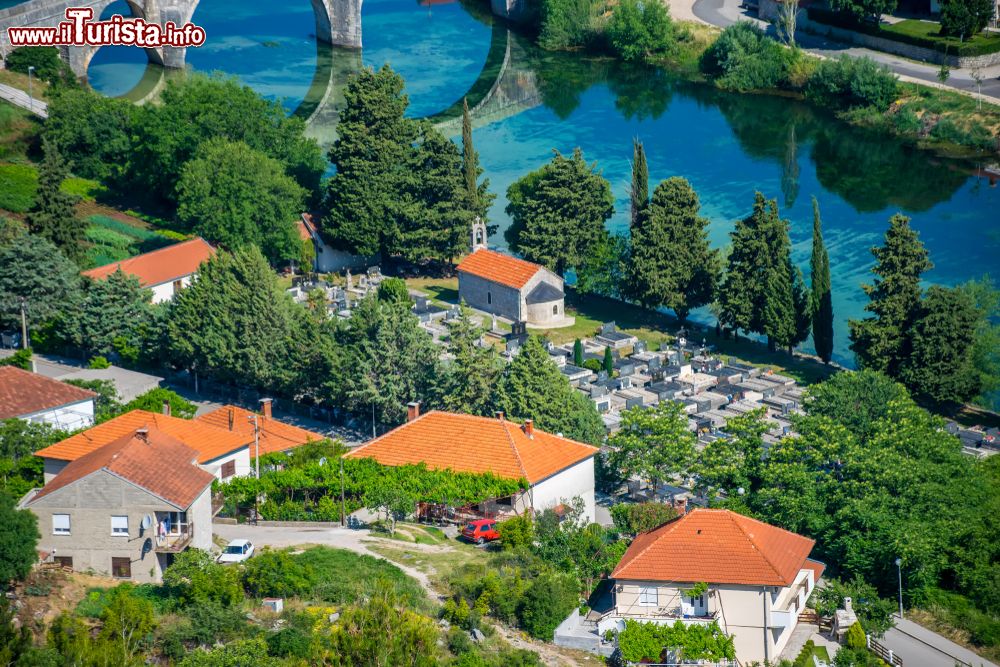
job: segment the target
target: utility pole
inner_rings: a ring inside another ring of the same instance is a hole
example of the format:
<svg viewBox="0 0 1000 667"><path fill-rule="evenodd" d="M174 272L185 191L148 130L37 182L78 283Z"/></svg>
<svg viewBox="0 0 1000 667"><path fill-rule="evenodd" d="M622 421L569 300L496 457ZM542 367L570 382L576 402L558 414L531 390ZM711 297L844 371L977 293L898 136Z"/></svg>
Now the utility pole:
<svg viewBox="0 0 1000 667"><path fill-rule="evenodd" d="M21 295L19 299L20 303L21 324L22 342L22 349L27 349L28 347L27 329L26 320L26 310L27 298Z"/></svg>
<svg viewBox="0 0 1000 667"><path fill-rule="evenodd" d="M33 113L33 106L32 83L32 77L35 70L35 66L28 66L28 85L29 107L29 112Z"/></svg>
<svg viewBox="0 0 1000 667"><path fill-rule="evenodd" d="M341 524L343 528L346 524L346 514L345 489L343 455L340 459L341 496Z"/></svg>
<svg viewBox="0 0 1000 667"><path fill-rule="evenodd" d="M904 610L903 609L902 584L901 573L901 565L902 561L901 558L896 558L895 563L897 567L898 574L899 588L899 615L900 619L903 619Z"/></svg>
<svg viewBox="0 0 1000 667"><path fill-rule="evenodd" d="M259 438L259 423L257 414L253 414L247 418L254 426L255 461L255 475L259 483L260 478ZM259 487L255 490L255 509L254 524L256 525L260 518L259 511L260 494Z"/></svg>

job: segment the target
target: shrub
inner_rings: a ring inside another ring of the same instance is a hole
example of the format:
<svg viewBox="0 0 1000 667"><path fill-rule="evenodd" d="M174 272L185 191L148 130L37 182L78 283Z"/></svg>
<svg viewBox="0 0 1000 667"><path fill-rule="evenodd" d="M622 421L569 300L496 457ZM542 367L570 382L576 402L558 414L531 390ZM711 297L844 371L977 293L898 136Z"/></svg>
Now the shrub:
<svg viewBox="0 0 1000 667"><path fill-rule="evenodd" d="M204 550L191 548L184 551L176 556L173 564L164 572L163 579L164 586L168 588L171 594L181 605L200 604L214 602L224 606L231 606L243 601L243 592L238 571L215 562L210 554Z"/></svg>
<svg viewBox="0 0 1000 667"><path fill-rule="evenodd" d="M867 647L867 641L865 633L860 622L856 620L848 629L846 636L846 644L848 648L855 649L863 649Z"/></svg>
<svg viewBox="0 0 1000 667"><path fill-rule="evenodd" d="M266 640L269 654L278 657L289 657L307 659L311 653L311 637L300 629L289 627L267 636Z"/></svg>
<svg viewBox="0 0 1000 667"><path fill-rule="evenodd" d="M502 548L506 550L510 550L522 547L530 547L534 539L534 533L533 524L530 517L525 515L511 518L498 524L498 530L500 534Z"/></svg>
<svg viewBox="0 0 1000 667"><path fill-rule="evenodd" d="M553 638L555 628L576 608L578 601L578 583L571 577L566 575L546 572L538 576L526 591L518 612L521 627L534 637L550 642Z"/></svg>
<svg viewBox="0 0 1000 667"><path fill-rule="evenodd" d="M54 47L22 47L14 50L6 58L6 68L27 75L29 66L35 68L34 75L43 80L53 83L72 81L74 77L68 67L59 57L58 50Z"/></svg>
<svg viewBox="0 0 1000 667"><path fill-rule="evenodd" d="M98 356L93 357L89 360L88 367L91 369L105 369L110 368L111 364L106 357L98 355Z"/></svg>
<svg viewBox="0 0 1000 667"><path fill-rule="evenodd" d="M555 50L583 46L593 35L591 24L594 11L592 0L540 0L540 24L539 45L546 49Z"/></svg>
<svg viewBox="0 0 1000 667"><path fill-rule="evenodd" d="M677 516L677 512L671 507L662 503L649 502L645 503L621 503L614 505L611 509L611 516L617 530L624 534L633 535L651 530L659 526Z"/></svg>
<svg viewBox="0 0 1000 667"><path fill-rule="evenodd" d="M0 208L17 213L23 213L28 211L34 203L37 189L37 171L33 166L20 164L2 164L0 168Z"/></svg>
<svg viewBox="0 0 1000 667"><path fill-rule="evenodd" d="M248 594L254 597L289 597L301 595L311 590L314 585L314 574L312 568L296 559L285 550L276 551L269 548L265 548L253 558L247 561L243 573L243 584Z"/></svg>
<svg viewBox="0 0 1000 667"><path fill-rule="evenodd" d="M846 55L839 58L823 61L816 70L806 86L806 94L821 104L829 105L841 108L849 108L870 106L884 112L896 98L898 90L898 82L895 76L887 66L879 64L867 57L855 58Z"/></svg>
<svg viewBox="0 0 1000 667"><path fill-rule="evenodd" d="M775 88L787 84L790 65L796 59L800 57L796 51L786 49L765 34L763 30L751 22L741 21L726 28L719 37L701 56L700 67L703 72L712 78L723 88L742 91Z"/></svg>
<svg viewBox="0 0 1000 667"><path fill-rule="evenodd" d="M10 356L0 360L0 366L12 366L28 371L32 370L32 355L33 353L31 348L23 348L16 351Z"/></svg>
<svg viewBox="0 0 1000 667"><path fill-rule="evenodd" d="M668 52L671 48L675 39L673 25L665 5L661 2L642 2L638 0L622 0L614 11L606 30L606 35L614 51L625 61L637 61Z"/></svg>

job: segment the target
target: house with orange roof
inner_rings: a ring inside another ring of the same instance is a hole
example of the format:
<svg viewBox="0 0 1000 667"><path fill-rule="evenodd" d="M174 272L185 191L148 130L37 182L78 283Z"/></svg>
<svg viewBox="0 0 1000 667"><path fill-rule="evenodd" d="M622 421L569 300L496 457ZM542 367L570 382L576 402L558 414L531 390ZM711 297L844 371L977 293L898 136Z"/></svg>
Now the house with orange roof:
<svg viewBox="0 0 1000 667"><path fill-rule="evenodd" d="M94 401L96 396L94 392L12 366L2 366L0 370L0 420L16 418L33 423L46 423L59 430L72 431L90 426L94 423L95 407Z"/></svg>
<svg viewBox="0 0 1000 667"><path fill-rule="evenodd" d="M32 490L18 504L36 515L41 536L38 548L57 564L80 571L88 570L135 582L158 582L177 554L190 547L209 549L212 544L211 486L216 477L199 466L199 452L164 431L151 427L132 430L73 460L42 488Z"/></svg>
<svg viewBox="0 0 1000 667"><path fill-rule="evenodd" d="M272 453L285 452L311 442L322 440L326 437L321 434L273 419L271 399L262 399L262 413L256 413L234 405L226 405L195 418L195 420L217 428L240 434L251 442L250 449L250 457L255 459L258 449L261 456ZM255 428L257 432L255 441Z"/></svg>
<svg viewBox="0 0 1000 667"><path fill-rule="evenodd" d="M798 617L826 567L822 563L808 558L815 544L814 540L728 510L698 508L636 537L613 571L613 608L598 622L598 633L624 629L627 620L667 624L718 623L723 631L734 638L737 658L742 663L776 663L798 623Z"/></svg>
<svg viewBox="0 0 1000 667"><path fill-rule="evenodd" d="M574 318L566 316L564 301L564 280L553 272L540 265L510 256L481 246L465 257L457 267L459 282L459 297L470 307L514 321L525 321L529 326L549 328L573 325Z"/></svg>
<svg viewBox="0 0 1000 667"><path fill-rule="evenodd" d="M83 276L96 280L102 280L119 270L126 274L136 276L142 286L151 290L153 304L171 300L176 292L191 283L201 264L213 257L216 251L207 241L198 237L123 260L82 272Z"/></svg>
<svg viewBox="0 0 1000 667"><path fill-rule="evenodd" d="M222 481L234 476L244 476L253 473L250 460L250 447L254 437L243 432L226 430L201 421L183 419L169 415L142 410L132 410L38 451L34 454L44 460L44 478L47 485L71 463L124 436L142 429L158 430L179 441L196 452L199 466Z"/></svg>
<svg viewBox="0 0 1000 667"><path fill-rule="evenodd" d="M594 460L597 448L534 428L532 419L520 424L507 420L502 412L491 418L431 410L421 416L418 403L410 403L407 422L348 453L346 458L371 458L386 466L425 464L429 469L473 473L491 473L500 477L524 482L524 492L509 501L513 512L538 511L553 508L575 497L582 498L585 508L584 518L589 522L595 521Z"/></svg>

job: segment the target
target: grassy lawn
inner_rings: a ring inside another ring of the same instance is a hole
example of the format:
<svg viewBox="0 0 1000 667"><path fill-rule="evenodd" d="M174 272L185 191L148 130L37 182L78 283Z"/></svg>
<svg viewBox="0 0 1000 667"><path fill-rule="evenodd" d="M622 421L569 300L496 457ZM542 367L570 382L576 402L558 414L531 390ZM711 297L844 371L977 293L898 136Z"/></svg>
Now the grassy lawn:
<svg viewBox="0 0 1000 667"><path fill-rule="evenodd" d="M29 87L28 82L28 75L5 69L0 69L0 84L4 84L27 92ZM33 76L31 82L31 94L34 98L48 102L48 90L49 86L48 82L40 80L37 76Z"/></svg>
<svg viewBox="0 0 1000 667"><path fill-rule="evenodd" d="M655 350L660 343L672 341L679 325L676 319L672 316L615 300L591 295L581 295L568 289L566 308L567 314L577 318L573 326L556 329L537 331L557 344L569 343L576 339L594 336L603 322L615 321L619 328L638 337ZM836 368L825 365L811 358L799 356L790 356L784 352L769 352L765 345L743 338L738 341L716 337L714 328L704 328L688 323L689 337L698 343L703 337L709 345L713 345L720 356L774 369L775 372L793 377L804 385L822 381L835 372ZM440 279L423 278L407 280L407 284L426 293L439 302L456 303L458 298L457 278Z"/></svg>
<svg viewBox="0 0 1000 667"><path fill-rule="evenodd" d="M27 111L3 101L0 101L0 160L25 159L29 149L35 142L41 127L39 120ZM6 70L0 70L0 75L5 74Z"/></svg>
<svg viewBox="0 0 1000 667"><path fill-rule="evenodd" d="M911 19L907 19L902 21L881 26L881 32L888 33L891 39L892 34L928 40L947 47L951 53L956 53L960 47L967 47L971 45L979 48L981 53L988 53L1000 51L1000 35L985 32L964 41L954 37L940 35L940 24L936 22Z"/></svg>
<svg viewBox="0 0 1000 667"><path fill-rule="evenodd" d="M423 533L423 537L410 542L411 546L406 545L407 539L365 541L365 547L390 561L413 568L427 575L432 586L439 591L448 591L447 578L455 569L475 560L486 560L490 551L455 539L449 539L439 529L415 524L398 524L397 537L402 530L412 535ZM393 542L400 542L399 547Z"/></svg>

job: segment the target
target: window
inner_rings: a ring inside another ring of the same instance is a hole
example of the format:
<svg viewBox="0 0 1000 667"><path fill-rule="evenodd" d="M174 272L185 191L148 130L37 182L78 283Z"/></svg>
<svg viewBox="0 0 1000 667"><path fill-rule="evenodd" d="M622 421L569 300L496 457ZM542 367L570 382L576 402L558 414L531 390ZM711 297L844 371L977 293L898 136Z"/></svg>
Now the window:
<svg viewBox="0 0 1000 667"><path fill-rule="evenodd" d="M235 461L228 461L223 463L221 467L221 478L226 479L234 475L235 475Z"/></svg>
<svg viewBox="0 0 1000 667"><path fill-rule="evenodd" d="M487 302L488 304L492 304L492 297L491 292L488 292L487 295Z"/></svg>
<svg viewBox="0 0 1000 667"><path fill-rule="evenodd" d="M172 288L174 293L176 293L180 291L183 287L183 285L182 280L175 280L172 284Z"/></svg>
<svg viewBox="0 0 1000 667"><path fill-rule="evenodd" d="M658 606L658 589L655 587L641 587L639 593L639 606L649 606L654 607Z"/></svg>
<svg viewBox="0 0 1000 667"><path fill-rule="evenodd" d="M66 568L72 570L73 566L73 558L69 556L54 556L53 561L62 568Z"/></svg>
<svg viewBox="0 0 1000 667"><path fill-rule="evenodd" d="M553 315L558 315L558 305L554 305L553 308Z"/></svg>
<svg viewBox="0 0 1000 667"><path fill-rule="evenodd" d="M128 537L129 533L128 520L128 516L111 516L111 532L113 536L123 536Z"/></svg>
<svg viewBox="0 0 1000 667"><path fill-rule="evenodd" d="M131 578L131 561L129 557L112 557L112 576L116 578L122 578L126 579Z"/></svg>
<svg viewBox="0 0 1000 667"><path fill-rule="evenodd" d="M70 535L71 533L70 514L52 514L52 531L54 535Z"/></svg>

